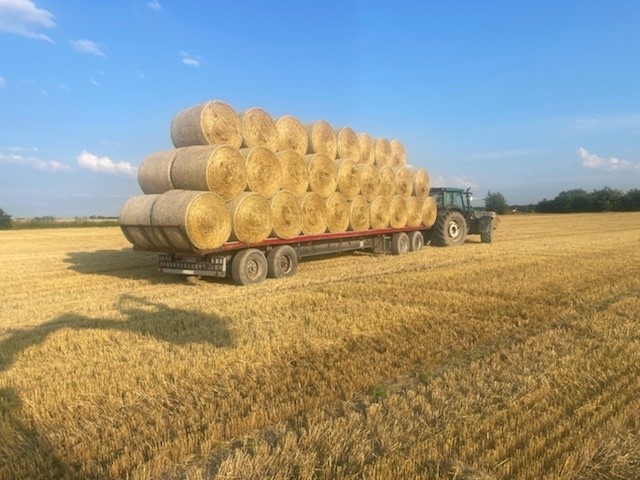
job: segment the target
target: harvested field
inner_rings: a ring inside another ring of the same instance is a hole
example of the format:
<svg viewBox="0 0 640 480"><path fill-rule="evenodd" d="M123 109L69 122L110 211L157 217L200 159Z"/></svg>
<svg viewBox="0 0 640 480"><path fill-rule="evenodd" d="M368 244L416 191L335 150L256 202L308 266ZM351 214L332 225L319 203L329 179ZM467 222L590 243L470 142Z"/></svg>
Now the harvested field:
<svg viewBox="0 0 640 480"><path fill-rule="evenodd" d="M64 478L244 478L296 478L573 479L640 479L640 214L607 214L506 216L501 219L493 245L482 244L473 236L458 248L428 248L401 257L354 254L301 262L297 276L242 288L223 282L158 275L155 254L133 252L118 228L1 231L0 276L3 287L0 326L0 479Z"/></svg>

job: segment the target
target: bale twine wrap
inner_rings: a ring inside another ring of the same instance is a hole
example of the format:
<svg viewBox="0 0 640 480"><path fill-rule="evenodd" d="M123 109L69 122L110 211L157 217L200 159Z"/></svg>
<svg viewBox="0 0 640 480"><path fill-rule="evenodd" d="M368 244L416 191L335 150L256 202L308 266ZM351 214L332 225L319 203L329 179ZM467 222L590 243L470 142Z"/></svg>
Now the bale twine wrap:
<svg viewBox="0 0 640 480"><path fill-rule="evenodd" d="M430 177L427 170L421 168L419 169L413 169L411 172L413 176L413 190L412 194L417 197L424 198L429 195L430 185Z"/></svg>
<svg viewBox="0 0 640 480"><path fill-rule="evenodd" d="M238 114L241 123L242 141L241 147L248 147L263 146L271 150L276 150L278 141L278 132L275 123L270 115L265 111L259 108L252 108Z"/></svg>
<svg viewBox="0 0 640 480"><path fill-rule="evenodd" d="M171 137L175 148L197 145L215 144L220 145L224 144L237 148L241 147L242 139L241 124L237 114L231 106L221 101L216 100L203 103L180 111L173 119L171 125Z"/></svg>
<svg viewBox="0 0 640 480"><path fill-rule="evenodd" d="M360 194L349 203L349 225L348 229L352 231L365 231L369 229L370 225L370 219L369 204L365 198Z"/></svg>
<svg viewBox="0 0 640 480"><path fill-rule="evenodd" d="M334 192L325 201L327 208L327 228L330 233L339 233L346 232L349 226L350 221L349 210L349 203L343 194L339 192Z"/></svg>
<svg viewBox="0 0 640 480"><path fill-rule="evenodd" d="M380 177L380 187L379 194L385 196L392 196L396 194L396 181L395 174L390 166L383 166L378 168L379 173Z"/></svg>
<svg viewBox="0 0 640 480"><path fill-rule="evenodd" d="M217 193L226 201L233 199L246 188L247 174L243 158L237 149L229 146L211 145L213 146L191 146L177 149L171 172L171 181L176 189L191 190L207 190Z"/></svg>
<svg viewBox="0 0 640 480"><path fill-rule="evenodd" d="M280 164L282 176L281 183L282 190L288 190L295 194L297 197L301 197L308 190L309 180L309 171L303 156L292 150L287 150L276 154Z"/></svg>
<svg viewBox="0 0 640 480"><path fill-rule="evenodd" d="M172 189L174 189L171 179L171 168L176 154L176 150L168 150L154 153L146 157L139 166L138 173L138 182L140 187L145 194L160 194Z"/></svg>
<svg viewBox="0 0 640 480"><path fill-rule="evenodd" d="M389 225L393 228L402 228L406 226L408 217L408 211L406 201L406 199L400 195L396 195L387 199L389 203Z"/></svg>
<svg viewBox="0 0 640 480"><path fill-rule="evenodd" d="M392 156L391 149L389 141L385 138L379 138L375 140L374 149L374 161L377 166L391 166L392 162Z"/></svg>
<svg viewBox="0 0 640 480"><path fill-rule="evenodd" d="M248 243L257 243L266 239L271 233L273 229L273 220L271 208L269 202L263 195L253 192L243 192L235 199L227 203L227 208L231 215L232 225L230 240Z"/></svg>
<svg viewBox="0 0 640 480"><path fill-rule="evenodd" d="M258 147L244 148L239 150L244 159L247 175L247 190L259 193L267 197L273 196L280 190L282 181L282 170L278 158L272 151L265 147L257 146Z"/></svg>
<svg viewBox="0 0 640 480"><path fill-rule="evenodd" d="M391 166L396 167L401 167L406 166L407 157L406 151L403 145L400 141L394 139L389 142L391 153Z"/></svg>
<svg viewBox="0 0 640 480"><path fill-rule="evenodd" d="M429 228L433 226L436 220L437 216L437 205L435 199L432 197L427 196L423 201L422 212L422 223L425 227Z"/></svg>
<svg viewBox="0 0 640 480"><path fill-rule="evenodd" d="M166 246L166 242L160 241L162 239L157 237L152 228L138 228L140 227L151 227L151 214L154 203L161 196L158 194L147 194L145 195L139 195L129 198L122 208L119 217L119 223L124 235L128 241L138 248L144 250L152 249L159 247ZM147 235L143 234L143 230L147 231ZM125 230L124 226L132 227Z"/></svg>
<svg viewBox="0 0 640 480"><path fill-rule="evenodd" d="M308 136L308 146L307 153L322 153L326 155L332 160L336 158L337 150L337 139L334 131L330 124L325 121L320 120L305 126Z"/></svg>
<svg viewBox="0 0 640 480"><path fill-rule="evenodd" d="M301 202L303 222L302 231L304 235L315 235L324 233L327 229L328 219L328 213L325 201L320 195L314 192L308 192L303 197Z"/></svg>
<svg viewBox="0 0 640 480"><path fill-rule="evenodd" d="M285 115L277 119L275 123L278 135L277 147L277 151L283 151L292 150L300 155L304 155L307 153L308 145L308 135L304 125L295 117L291 115Z"/></svg>
<svg viewBox="0 0 640 480"><path fill-rule="evenodd" d="M349 159L345 160L336 160L335 163L337 170L337 188L349 201L354 199L359 194L361 189L360 178L360 173L355 161Z"/></svg>
<svg viewBox="0 0 640 480"><path fill-rule="evenodd" d="M153 226L170 226L181 227L187 237L188 241L174 229L168 229L164 230L172 245L180 250L190 251L194 248L206 250L218 248L228 241L231 231L231 217L225 206L224 200L217 194L209 192L178 190L170 190L159 197L154 204L151 214L151 221Z"/></svg>
<svg viewBox="0 0 640 480"><path fill-rule="evenodd" d="M307 165L308 171L309 189L326 198L337 189L337 174L334 162L330 157L322 153L314 153L305 156L305 161Z"/></svg>
<svg viewBox="0 0 640 480"><path fill-rule="evenodd" d="M372 138L369 134L365 133L360 133L358 136L359 149L360 153L360 163L373 164L375 159L374 154L374 142Z"/></svg>
<svg viewBox="0 0 640 480"><path fill-rule="evenodd" d="M361 195L368 201L372 201L379 195L380 189L380 175L378 169L372 164L358 164L358 168L360 175Z"/></svg>
<svg viewBox="0 0 640 480"><path fill-rule="evenodd" d="M360 148L357 134L349 127L344 127L335 130L337 145L337 158L342 159L349 159L358 162L360 158Z"/></svg>
<svg viewBox="0 0 640 480"><path fill-rule="evenodd" d="M408 215L406 225L408 227L417 227L421 226L422 222L422 209L424 201L418 197L412 196L406 199L406 203Z"/></svg>
<svg viewBox="0 0 640 480"><path fill-rule="evenodd" d="M380 195L370 202L369 203L370 223L372 229L383 229L388 227L390 219L389 202L384 196Z"/></svg>
<svg viewBox="0 0 640 480"><path fill-rule="evenodd" d="M392 169L395 175L395 180L396 194L400 195L406 198L410 197L413 193L414 187L414 181L413 176L409 170L405 167L397 167Z"/></svg>
<svg viewBox="0 0 640 480"><path fill-rule="evenodd" d="M270 204L273 220L273 228L271 236L286 239L290 239L299 235L302 230L303 222L303 216L301 204L295 194L289 191L282 190L270 199Z"/></svg>

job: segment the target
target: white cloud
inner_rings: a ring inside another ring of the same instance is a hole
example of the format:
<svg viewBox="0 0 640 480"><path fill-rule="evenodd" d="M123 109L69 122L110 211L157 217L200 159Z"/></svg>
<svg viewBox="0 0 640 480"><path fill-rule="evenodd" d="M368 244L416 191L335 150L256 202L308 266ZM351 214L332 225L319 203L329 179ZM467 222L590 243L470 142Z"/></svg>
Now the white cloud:
<svg viewBox="0 0 640 480"><path fill-rule="evenodd" d="M36 32L39 27L50 28L55 27L54 16L51 12L37 7L31 0L0 0L0 31L3 32L16 34L53 43L49 36Z"/></svg>
<svg viewBox="0 0 640 480"><path fill-rule="evenodd" d="M197 55L193 55L189 53L184 51L180 51L180 55L182 56L182 63L186 65L195 67L199 67L202 59L203 58Z"/></svg>
<svg viewBox="0 0 640 480"><path fill-rule="evenodd" d="M100 173L117 174L123 174L133 176L137 175L137 168L126 162L115 162L108 157L99 157L85 150L83 150L77 157L77 161L80 166L89 170Z"/></svg>
<svg viewBox="0 0 640 480"><path fill-rule="evenodd" d="M77 40L69 40L74 50L80 53L84 53L99 56L105 57L105 54L96 43L90 40L84 39Z"/></svg>
<svg viewBox="0 0 640 480"><path fill-rule="evenodd" d="M136 70L134 73L133 78L138 79L144 79L145 77L144 72L143 72L140 70Z"/></svg>
<svg viewBox="0 0 640 480"><path fill-rule="evenodd" d="M0 75L0 88L2 88L6 87L6 80L2 77Z"/></svg>
<svg viewBox="0 0 640 480"><path fill-rule="evenodd" d="M2 149L5 150L16 153L17 152L37 152L40 150L36 147L31 147L13 146L9 146L11 147L6 147Z"/></svg>
<svg viewBox="0 0 640 480"><path fill-rule="evenodd" d="M103 85L92 77L89 77L90 82L95 86L101 86Z"/></svg>
<svg viewBox="0 0 640 480"><path fill-rule="evenodd" d="M42 160L34 156L26 156L18 155L13 153L7 155L0 152L0 164L4 163L6 164L11 163L28 167L43 171L58 172L70 171L71 169L69 166L57 161L48 161Z"/></svg>
<svg viewBox="0 0 640 480"><path fill-rule="evenodd" d="M162 6L159 2L158 0L152 0L147 2L147 7L153 10L160 11L158 10L162 10Z"/></svg>
<svg viewBox="0 0 640 480"><path fill-rule="evenodd" d="M71 90L69 86L63 83L59 83L61 82L57 83L57 87L61 90L68 92Z"/></svg>
<svg viewBox="0 0 640 480"><path fill-rule="evenodd" d="M616 157L611 157L605 158L591 153L581 146L577 151L577 152L581 159L584 167L594 169L601 169L614 171L621 170L640 169L640 164L634 164L626 160L621 160Z"/></svg>

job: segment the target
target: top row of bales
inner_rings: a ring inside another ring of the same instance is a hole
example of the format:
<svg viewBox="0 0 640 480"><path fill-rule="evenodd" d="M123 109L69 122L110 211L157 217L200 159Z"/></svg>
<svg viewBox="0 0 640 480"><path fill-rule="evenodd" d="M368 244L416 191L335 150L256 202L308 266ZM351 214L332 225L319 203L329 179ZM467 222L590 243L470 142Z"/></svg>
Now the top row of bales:
<svg viewBox="0 0 640 480"><path fill-rule="evenodd" d="M171 139L176 148L200 145L226 145L237 148L265 147L272 151L277 152L292 150L301 155L321 153L332 159L352 160L357 163L372 164L378 166L401 167L406 165L406 152L401 142L384 138L374 138L366 132L358 134L349 127L334 129L328 122L320 120L306 125L292 115L285 115L275 120L266 112L259 108L252 108L238 114L231 106L224 102L215 100L206 102L180 111L173 119L171 126Z"/></svg>

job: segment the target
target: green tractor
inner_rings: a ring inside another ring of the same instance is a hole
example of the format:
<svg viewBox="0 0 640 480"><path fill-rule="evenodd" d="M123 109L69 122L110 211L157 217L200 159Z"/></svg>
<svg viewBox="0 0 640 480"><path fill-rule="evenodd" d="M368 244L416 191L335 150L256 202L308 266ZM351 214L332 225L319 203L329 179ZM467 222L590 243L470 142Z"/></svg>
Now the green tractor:
<svg viewBox="0 0 640 480"><path fill-rule="evenodd" d="M482 243L491 243L496 217L495 212L474 210L471 206L472 194L469 189L443 187L445 188L431 188L430 195L436 200L437 208L437 219L431 230L430 239L431 244L438 246L452 246L464 243L468 234L479 234Z"/></svg>

